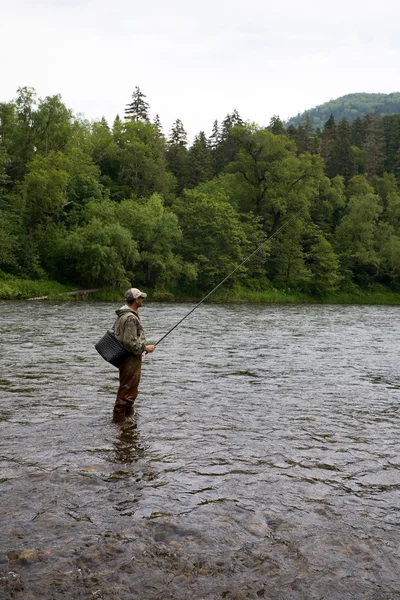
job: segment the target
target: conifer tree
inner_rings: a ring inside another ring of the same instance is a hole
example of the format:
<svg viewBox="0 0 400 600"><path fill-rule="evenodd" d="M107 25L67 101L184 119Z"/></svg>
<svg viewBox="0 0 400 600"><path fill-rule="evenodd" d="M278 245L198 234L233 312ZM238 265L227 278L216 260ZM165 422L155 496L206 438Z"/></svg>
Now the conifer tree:
<svg viewBox="0 0 400 600"><path fill-rule="evenodd" d="M399 166L400 148L400 114L395 114L397 115L386 116L382 118L382 124L385 140L385 170L391 172L397 172Z"/></svg>
<svg viewBox="0 0 400 600"><path fill-rule="evenodd" d="M168 141L169 144L174 145L178 145L186 147L187 145L187 133L181 120L177 118L172 127L170 135Z"/></svg>
<svg viewBox="0 0 400 600"><path fill-rule="evenodd" d="M273 116L270 121L270 123L267 129L270 131L275 135L285 135L286 131L282 121L281 120L278 115L273 115Z"/></svg>
<svg viewBox="0 0 400 600"><path fill-rule="evenodd" d="M316 150L316 147L314 141L312 121L308 112L307 111L305 121L298 128L297 144L299 153L308 152L312 152Z"/></svg>
<svg viewBox="0 0 400 600"><path fill-rule="evenodd" d="M172 127L170 135L167 143L166 156L167 169L176 177L176 192L178 195L182 193L187 181L187 161L188 157L187 140L187 133L181 120L177 118Z"/></svg>
<svg viewBox="0 0 400 600"><path fill-rule="evenodd" d="M149 121L149 104L145 101L146 95L141 92L140 88L137 85L132 95L132 102L128 104L125 109L125 118L136 121Z"/></svg>
<svg viewBox="0 0 400 600"><path fill-rule="evenodd" d="M327 176L331 178L336 176L338 173L337 164L335 164L336 157L335 152L337 145L337 127L333 116L332 114L325 124L321 136L321 155L325 162L325 172Z"/></svg>
<svg viewBox="0 0 400 600"><path fill-rule="evenodd" d="M155 117L153 123L156 126L160 133L161 133L163 128L162 129L162 124L158 113Z"/></svg>
<svg viewBox="0 0 400 600"><path fill-rule="evenodd" d="M335 175L341 175L345 178L345 182L348 182L355 174L355 166L351 142L351 131L349 123L345 117L339 122L337 129L336 146L334 150L335 154L335 164L337 172Z"/></svg>
<svg viewBox="0 0 400 600"><path fill-rule="evenodd" d="M212 132L209 139L209 142L212 150L215 151L219 144L221 135L218 120L215 120L213 124Z"/></svg>
<svg viewBox="0 0 400 600"><path fill-rule="evenodd" d="M364 146L366 135L366 126L365 119L360 119L362 118L358 117L351 123L351 141L352 145L359 147L361 150Z"/></svg>
<svg viewBox="0 0 400 600"><path fill-rule="evenodd" d="M222 122L220 133L220 140L218 145L215 149L215 165L216 173L221 173L226 166L235 159L239 147L237 139L231 135L231 130L236 126L242 127L244 123L236 109L232 113L227 115Z"/></svg>
<svg viewBox="0 0 400 600"><path fill-rule="evenodd" d="M188 173L187 188L193 188L200 184L208 181L213 178L214 172L214 163L210 144L202 130L195 138L194 142L188 153Z"/></svg>
<svg viewBox="0 0 400 600"><path fill-rule="evenodd" d="M371 120L368 129L364 147L366 154L366 171L369 178L373 177L376 175L382 175L384 170L384 163L385 141L381 120L376 114Z"/></svg>

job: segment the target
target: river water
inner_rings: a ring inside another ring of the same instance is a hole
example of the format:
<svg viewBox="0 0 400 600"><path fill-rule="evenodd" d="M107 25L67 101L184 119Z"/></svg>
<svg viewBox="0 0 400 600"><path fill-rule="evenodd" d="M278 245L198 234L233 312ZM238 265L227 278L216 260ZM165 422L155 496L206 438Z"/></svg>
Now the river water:
<svg viewBox="0 0 400 600"><path fill-rule="evenodd" d="M141 386L134 417L122 424L113 424L111 416L119 373L95 352L93 345L113 323L115 304L24 302L2 302L0 336L0 589L1 600L156 599L353 599L393 600L400 597L400 412L399 307L240 305L202 305L161 343L154 354L144 357ZM149 341L156 341L194 306L187 305L152 304L142 307L142 319Z"/></svg>

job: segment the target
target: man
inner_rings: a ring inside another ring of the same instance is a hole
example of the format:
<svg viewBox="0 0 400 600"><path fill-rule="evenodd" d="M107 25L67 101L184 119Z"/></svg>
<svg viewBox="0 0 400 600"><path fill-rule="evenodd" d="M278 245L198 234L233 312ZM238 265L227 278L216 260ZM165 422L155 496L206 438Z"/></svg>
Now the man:
<svg viewBox="0 0 400 600"><path fill-rule="evenodd" d="M153 352L155 349L155 345L147 344L138 313L139 308L143 305L143 300L148 295L135 288L130 288L125 294L126 305L116 311L117 319L114 325L114 331L117 338L132 355L123 363L119 370L119 383L120 383L114 408L114 417L116 421L122 421L133 412L133 408L134 402L138 394L138 390L141 374L141 361L143 352Z"/></svg>

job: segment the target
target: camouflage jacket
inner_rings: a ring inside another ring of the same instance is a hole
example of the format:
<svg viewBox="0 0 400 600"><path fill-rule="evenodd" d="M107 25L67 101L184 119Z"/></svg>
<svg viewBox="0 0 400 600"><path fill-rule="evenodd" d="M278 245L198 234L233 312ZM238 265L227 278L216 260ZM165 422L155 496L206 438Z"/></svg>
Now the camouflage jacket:
<svg viewBox="0 0 400 600"><path fill-rule="evenodd" d="M117 338L124 346L129 351L136 355L140 355L145 351L146 341L144 331L142 327L138 313L126 305L117 310L116 309L117 319L114 324L114 331Z"/></svg>

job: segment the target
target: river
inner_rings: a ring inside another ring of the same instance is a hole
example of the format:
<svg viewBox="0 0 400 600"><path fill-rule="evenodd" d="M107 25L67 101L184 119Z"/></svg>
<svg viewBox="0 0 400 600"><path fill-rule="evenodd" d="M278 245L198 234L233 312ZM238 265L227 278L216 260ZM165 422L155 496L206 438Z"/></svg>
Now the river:
<svg viewBox="0 0 400 600"><path fill-rule="evenodd" d="M400 410L399 307L295 305L202 305L165 339L153 354L143 358L142 380L134 417L122 424L113 424L111 416L119 373L95 352L93 345L112 324L117 305L109 303L0 302L0 599L5 600L122 600L177 599L390 600L400 597ZM194 305L147 303L140 311L148 340L155 342Z"/></svg>

